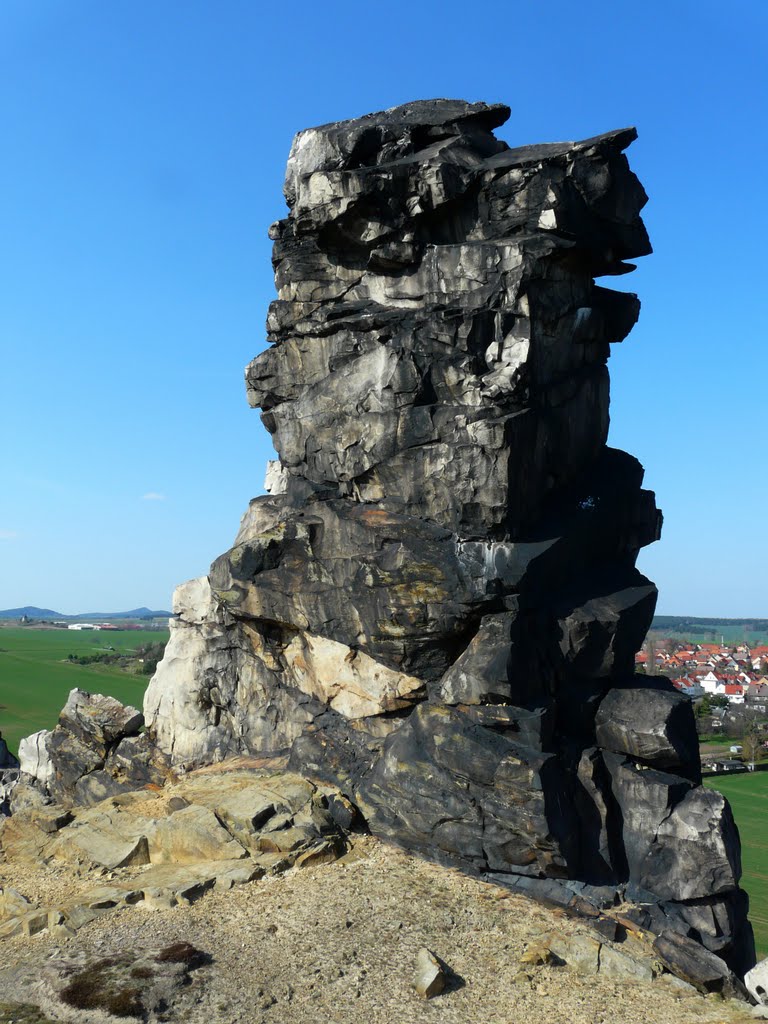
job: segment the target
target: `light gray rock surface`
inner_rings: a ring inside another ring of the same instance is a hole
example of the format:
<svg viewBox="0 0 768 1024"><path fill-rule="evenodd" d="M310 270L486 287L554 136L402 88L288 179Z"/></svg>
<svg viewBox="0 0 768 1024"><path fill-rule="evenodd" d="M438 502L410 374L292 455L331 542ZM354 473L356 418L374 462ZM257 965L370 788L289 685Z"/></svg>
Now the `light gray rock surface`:
<svg viewBox="0 0 768 1024"><path fill-rule="evenodd" d="M418 951L416 962L415 979L414 983L417 993L425 999L429 999L440 994L445 989L447 976L438 958L427 947L423 947Z"/></svg>
<svg viewBox="0 0 768 1024"><path fill-rule="evenodd" d="M758 1005L764 1006L768 1006L768 959L763 959L754 966L745 976L744 980L745 986L750 994Z"/></svg>
<svg viewBox="0 0 768 1024"><path fill-rule="evenodd" d="M19 745L19 765L22 772L46 786L52 781L55 772L50 752L49 745L52 734L51 730L41 730L22 739Z"/></svg>

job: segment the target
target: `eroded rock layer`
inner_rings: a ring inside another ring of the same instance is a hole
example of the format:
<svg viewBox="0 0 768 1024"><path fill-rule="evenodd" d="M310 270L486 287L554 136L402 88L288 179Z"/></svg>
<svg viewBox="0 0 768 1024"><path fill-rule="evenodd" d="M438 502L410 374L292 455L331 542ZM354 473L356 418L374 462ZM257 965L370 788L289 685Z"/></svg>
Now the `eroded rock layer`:
<svg viewBox="0 0 768 1024"><path fill-rule="evenodd" d="M251 502L233 547L213 563L209 576L178 588L170 644L147 693L144 709L151 762L189 768L239 754L263 756L288 750L292 769L341 788L377 835L564 904L634 900L638 924L672 943L694 942L742 972L755 958L740 877L739 839L726 801L701 787L692 707L663 680L634 677L634 657L652 620L657 590L634 566L639 549L659 537L661 518L637 460L608 446L608 346L624 339L639 315L637 296L595 284L595 278L627 273L630 260L652 251L639 213L647 198L623 155L636 133L626 128L577 143L510 148L492 133L509 115L505 106L437 99L299 133L292 146L284 189L290 214L271 228L277 295L267 318L270 346L246 368L247 393L273 438L279 459L268 471L268 494ZM117 752L95 750L100 775L79 789L104 787Z"/></svg>

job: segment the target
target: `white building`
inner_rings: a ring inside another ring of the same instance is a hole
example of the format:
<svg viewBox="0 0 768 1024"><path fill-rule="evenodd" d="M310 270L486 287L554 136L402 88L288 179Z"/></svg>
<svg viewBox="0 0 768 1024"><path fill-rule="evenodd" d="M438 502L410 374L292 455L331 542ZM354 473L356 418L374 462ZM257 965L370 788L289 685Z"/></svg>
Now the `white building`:
<svg viewBox="0 0 768 1024"><path fill-rule="evenodd" d="M694 700L704 695L705 691L699 682L685 678L680 681L680 692Z"/></svg>
<svg viewBox="0 0 768 1024"><path fill-rule="evenodd" d="M711 670L699 679L699 684L702 688L703 692L710 694L714 694L718 692L722 693L724 689L723 685L718 679L714 672ZM718 691L718 687L722 688Z"/></svg>

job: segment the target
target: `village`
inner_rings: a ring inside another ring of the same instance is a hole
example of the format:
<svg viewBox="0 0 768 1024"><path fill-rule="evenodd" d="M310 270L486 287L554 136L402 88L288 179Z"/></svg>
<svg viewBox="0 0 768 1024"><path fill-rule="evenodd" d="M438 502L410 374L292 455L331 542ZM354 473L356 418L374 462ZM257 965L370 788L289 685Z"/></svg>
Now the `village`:
<svg viewBox="0 0 768 1024"><path fill-rule="evenodd" d="M768 645L749 646L746 642L733 646L722 643L687 643L660 638L652 634L636 657L636 671L646 674L666 676L678 690L693 701L697 727L700 736L702 768L705 772L720 773L734 771L754 770L763 758L768 758Z"/></svg>
<svg viewBox="0 0 768 1024"><path fill-rule="evenodd" d="M765 711L768 706L768 645L750 647L744 643L734 647L716 643L686 644L650 638L636 657L636 670L649 674L666 675L678 690L695 700L706 695L725 697L729 704L753 706L757 710Z"/></svg>

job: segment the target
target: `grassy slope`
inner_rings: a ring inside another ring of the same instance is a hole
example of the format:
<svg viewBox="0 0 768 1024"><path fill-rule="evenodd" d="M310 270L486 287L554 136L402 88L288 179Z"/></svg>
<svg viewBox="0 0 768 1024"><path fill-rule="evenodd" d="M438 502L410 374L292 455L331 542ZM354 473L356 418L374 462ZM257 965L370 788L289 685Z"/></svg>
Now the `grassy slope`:
<svg viewBox="0 0 768 1024"><path fill-rule="evenodd" d="M759 959L768 955L768 827L768 771L728 777L724 776L706 779L705 784L710 788L718 790L729 800L741 835L743 872L742 885L750 897L750 918L753 924Z"/></svg>
<svg viewBox="0 0 768 1024"><path fill-rule="evenodd" d="M18 742L22 737L40 729L53 727L70 690L75 687L111 695L126 703L141 707L148 676L133 676L117 669L102 665L80 666L66 662L67 654L88 654L100 652L109 646L121 652L131 652L138 646L167 639L168 631L128 631L86 632L21 628L2 628L0 632L0 731L12 751L16 751Z"/></svg>

